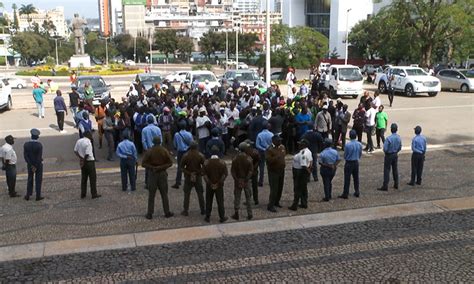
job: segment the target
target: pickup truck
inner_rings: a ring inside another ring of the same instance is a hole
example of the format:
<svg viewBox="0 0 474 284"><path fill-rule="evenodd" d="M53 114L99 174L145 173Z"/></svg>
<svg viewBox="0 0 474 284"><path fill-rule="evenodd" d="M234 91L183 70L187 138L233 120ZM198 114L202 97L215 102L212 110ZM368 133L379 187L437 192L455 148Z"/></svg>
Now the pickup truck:
<svg viewBox="0 0 474 284"><path fill-rule="evenodd" d="M419 93L428 93L429 96L436 96L441 90L441 84L439 79L433 76L429 76L424 70L418 67L404 66L397 66L388 68L382 73L377 73L374 84L376 84L380 93L387 93L389 84L388 80L393 74L392 88L393 86L394 91L403 93L409 96L414 96Z"/></svg>

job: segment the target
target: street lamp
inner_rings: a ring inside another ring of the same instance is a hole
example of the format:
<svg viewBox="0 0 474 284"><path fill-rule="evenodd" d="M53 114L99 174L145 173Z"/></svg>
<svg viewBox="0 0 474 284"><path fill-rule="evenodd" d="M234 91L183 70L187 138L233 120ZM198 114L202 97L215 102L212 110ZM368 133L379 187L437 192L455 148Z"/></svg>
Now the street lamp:
<svg viewBox="0 0 474 284"><path fill-rule="evenodd" d="M265 78L266 80L267 86L270 86L271 74L271 63L270 42L270 0L267 0L266 5L266 43L265 41L266 47L266 74Z"/></svg>
<svg viewBox="0 0 474 284"><path fill-rule="evenodd" d="M239 31L237 27L236 32L236 70L238 70L239 56L238 40L238 35Z"/></svg>
<svg viewBox="0 0 474 284"><path fill-rule="evenodd" d="M136 36L138 35L135 35L134 40L134 55L133 53L134 60L135 64L136 62L136 48L137 50L136 41Z"/></svg>
<svg viewBox="0 0 474 284"><path fill-rule="evenodd" d="M348 57L348 43L349 27L348 23L349 19L349 13L352 9L351 8L347 10L346 17L346 34L345 51L345 65L347 65Z"/></svg>
<svg viewBox="0 0 474 284"><path fill-rule="evenodd" d="M226 52L225 57L226 55L225 67L226 72L228 69L228 59L229 61L228 56L229 49L228 34L228 29L225 29L226 43Z"/></svg>
<svg viewBox="0 0 474 284"><path fill-rule="evenodd" d="M151 71L151 70L153 66L153 61L152 63L153 57L152 45L153 41L153 33L151 32L152 28L149 28L149 45L150 53L149 51L150 56L149 54L150 60L150 73Z"/></svg>
<svg viewBox="0 0 474 284"><path fill-rule="evenodd" d="M59 64L58 49L58 37L57 32L54 33L55 47L55 52L56 66L60 65Z"/></svg>

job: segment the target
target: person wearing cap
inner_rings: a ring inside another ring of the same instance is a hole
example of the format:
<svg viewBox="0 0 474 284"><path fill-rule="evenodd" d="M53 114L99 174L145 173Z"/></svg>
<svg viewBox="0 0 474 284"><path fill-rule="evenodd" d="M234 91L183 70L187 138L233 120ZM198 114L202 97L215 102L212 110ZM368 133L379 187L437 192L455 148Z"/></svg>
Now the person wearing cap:
<svg viewBox="0 0 474 284"><path fill-rule="evenodd" d="M253 173L253 165L252 160L245 152L250 145L245 142L239 143L239 148L240 152L233 158L231 166L231 174L234 180L234 209L235 211L231 218L235 220L239 220L239 213L241 201L241 195L243 189L245 195L247 212L247 219L250 220L253 218L252 212L251 197L251 193L249 183Z"/></svg>
<svg viewBox="0 0 474 284"><path fill-rule="evenodd" d="M179 120L178 125L179 131L175 133L173 143L175 148L177 152L177 168L175 184L171 187L176 189L180 187L181 183L182 173L182 159L186 152L189 150L190 146L194 141L192 134L186 130L187 125L185 120Z"/></svg>
<svg viewBox="0 0 474 284"><path fill-rule="evenodd" d="M78 122L76 118L80 100L80 96L78 92L77 91L77 87L76 85L72 85L71 87L71 91L69 94L69 106L72 116L73 114L73 119L76 126L77 128Z"/></svg>
<svg viewBox="0 0 474 284"><path fill-rule="evenodd" d="M86 132L91 132L92 130L92 122L89 118L89 112L85 110L79 113L83 114L82 115L81 119L79 121L78 127L79 133L79 137L81 138L85 137L82 135Z"/></svg>
<svg viewBox="0 0 474 284"><path fill-rule="evenodd" d="M328 106L329 105L325 104L322 107L322 111L317 114L315 120L314 129L316 129L316 131L320 133L323 138L328 138L329 134L332 128L332 119L330 114L328 111Z"/></svg>
<svg viewBox="0 0 474 284"><path fill-rule="evenodd" d="M414 128L415 136L412 140L411 147L412 151L411 164L411 180L407 185L414 186L416 180L416 185L421 185L422 179L422 175L425 157L425 155L427 148L427 142L425 137L421 134L422 130L421 126L417 126Z"/></svg>
<svg viewBox="0 0 474 284"><path fill-rule="evenodd" d="M38 140L40 135L40 131L34 127L30 132L31 136L31 140L24 143L24 158L27 165L28 176L27 185L27 192L24 199L28 201L33 192L33 185L35 185L36 201L44 199L41 194L42 181L43 175L43 160L42 156L43 152L43 148L42 144Z"/></svg>
<svg viewBox="0 0 474 284"><path fill-rule="evenodd" d="M131 191L136 191L136 168L138 164L138 157L137 150L134 144L130 139L130 136L128 132L124 132L122 136L122 141L118 145L116 150L116 154L120 159L121 181L122 187L122 191L127 191L128 183L128 179L130 182Z"/></svg>
<svg viewBox="0 0 474 284"><path fill-rule="evenodd" d="M285 148L281 143L281 138L277 135L272 136L272 145L267 149L265 157L266 158L268 173L268 177L270 189L269 202L266 209L272 212L276 212L275 206L281 208L280 201L282 195L284 182L285 170L286 163L285 158L286 152Z"/></svg>
<svg viewBox="0 0 474 284"><path fill-rule="evenodd" d="M401 137L397 134L398 128L397 123L391 123L391 135L387 137L384 143L383 150L385 154L384 161L384 174L383 183L382 187L381 187L376 190L384 191L388 191L388 186L390 175L390 169L392 169L393 176L394 182L394 188L398 189L399 182L398 169L398 153L402 147Z"/></svg>
<svg viewBox="0 0 474 284"><path fill-rule="evenodd" d="M205 209L204 192L202 180L202 173L205 160L204 155L198 151L196 142L192 141L189 145L189 150L182 156L180 167L184 173L184 195L183 210L181 214L188 217L189 211L190 194L193 187L195 188L198 198L199 206L201 215L205 215Z"/></svg>
<svg viewBox="0 0 474 284"><path fill-rule="evenodd" d="M309 144L309 148L312 154L313 159L312 168L312 173L313 179L316 183L318 180L319 182L317 168L318 170L318 153L322 150L323 146L323 138L320 133L316 131L313 129L309 129L302 137L302 139L308 140Z"/></svg>
<svg viewBox="0 0 474 284"><path fill-rule="evenodd" d="M198 137L199 149L201 153L206 154L206 145L208 141L210 138L210 129L212 125L210 120L207 114L206 108L203 106L199 108L199 115L195 120Z"/></svg>
<svg viewBox="0 0 474 284"><path fill-rule="evenodd" d="M309 143L307 140L303 139L298 142L299 151L293 158L293 166L292 170L293 174L294 190L294 197L292 205L288 208L293 211L298 210L298 206L305 209L308 208L308 194L307 185L309 181L309 177L311 173L311 169L313 160L311 151L308 149Z"/></svg>
<svg viewBox="0 0 474 284"><path fill-rule="evenodd" d="M258 179L259 186L263 186L264 175L265 161L265 153L268 148L272 145L272 138L274 134L270 131L269 132L270 125L267 121L266 123L264 123L262 131L257 135L256 143L255 146L259 153L259 181Z"/></svg>
<svg viewBox="0 0 474 284"><path fill-rule="evenodd" d="M5 170L6 180L8 191L9 196L13 198L19 196L15 190L16 185L17 169L16 171L17 156L15 150L13 149L14 139L13 135L9 135L5 137L5 143L0 149L0 157L2 161L2 170Z"/></svg>
<svg viewBox="0 0 474 284"><path fill-rule="evenodd" d="M85 198L87 194L87 180L89 179L91 193L92 199L101 197L101 195L97 194L97 178L95 162L95 155L93 151L92 133L88 131L84 133L83 138L78 139L74 147L74 151L75 155L79 158L81 171L81 199Z"/></svg>
<svg viewBox="0 0 474 284"><path fill-rule="evenodd" d="M340 162L340 158L337 151L331 147L333 143L331 138L326 138L324 141L324 150L320 154L319 160L320 168L320 173L323 181L324 193L325 197L321 200L324 202L328 202L332 197L332 181L336 173L337 166Z"/></svg>
<svg viewBox="0 0 474 284"><path fill-rule="evenodd" d="M163 109L163 113L159 116L158 120L158 124L162 132L163 144L168 150L172 149L173 140L172 142L172 132L171 134L172 129L171 129L174 122L174 119L172 115L169 107L164 107Z"/></svg>
<svg viewBox="0 0 474 284"><path fill-rule="evenodd" d="M359 161L362 155L362 144L356 140L357 136L356 130L352 129L349 134L350 140L346 145L344 151L344 157L345 161L344 170L344 187L342 195L339 196L339 198L347 199L349 194L350 180L351 176L353 177L355 194L354 192L355 197L360 197L359 184Z"/></svg>
<svg viewBox="0 0 474 284"><path fill-rule="evenodd" d="M225 222L229 219L225 216L224 197L224 182L228 174L227 166L223 160L221 160L217 154L219 153L219 148L215 145L211 150L213 155L205 161L203 168L203 173L204 179L206 183L206 215L204 220L209 223L212 210L213 200L215 195L218 207L218 211L221 223Z"/></svg>
<svg viewBox="0 0 474 284"><path fill-rule="evenodd" d="M244 141L251 146L247 147L245 151L248 156L252 159L253 165L253 173L251 178L252 194L255 206L259 204L258 191L258 186L259 170L258 172L260 161L260 156L258 151L254 146L253 148L253 144L251 140L248 139Z"/></svg>
<svg viewBox="0 0 474 284"><path fill-rule="evenodd" d="M149 148L145 153L142 160L142 167L144 167L148 173L147 181L148 187L148 206L146 218L151 220L154 213L156 191L159 190L161 196L164 213L166 218L172 217L174 214L169 210L168 187L168 181L167 183L168 175L166 170L172 166L172 158L168 150L161 145L161 136L155 136L153 139L153 147Z"/></svg>
<svg viewBox="0 0 474 284"><path fill-rule="evenodd" d="M45 114L44 103L44 99L43 97L46 92L46 90L39 85L35 87L32 92L37 108L38 112L38 118L44 118Z"/></svg>
<svg viewBox="0 0 474 284"><path fill-rule="evenodd" d="M218 154L219 158L223 158L225 150L225 145L223 141L220 136L220 132L219 128L215 127L211 130L211 139L208 140L206 144L206 158L210 158L212 154L212 150L211 150L215 145L219 150Z"/></svg>

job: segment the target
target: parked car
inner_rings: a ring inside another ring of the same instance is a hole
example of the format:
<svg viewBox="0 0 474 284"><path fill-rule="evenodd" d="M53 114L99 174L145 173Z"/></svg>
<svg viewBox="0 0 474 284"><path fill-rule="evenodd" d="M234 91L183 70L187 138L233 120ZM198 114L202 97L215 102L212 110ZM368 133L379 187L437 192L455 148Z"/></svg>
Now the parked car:
<svg viewBox="0 0 474 284"><path fill-rule="evenodd" d="M132 60L126 60L124 64L127 66L134 66L137 64Z"/></svg>
<svg viewBox="0 0 474 284"><path fill-rule="evenodd" d="M249 86L253 86L256 81L258 85L265 85L265 83L260 77L256 71L252 70L230 70L226 72L225 72L222 78L226 80L231 84L233 83L236 78L239 83L243 83Z"/></svg>
<svg viewBox="0 0 474 284"><path fill-rule="evenodd" d="M361 72L362 74L369 75L374 75L380 66L378 65L370 64L366 64L362 67Z"/></svg>
<svg viewBox="0 0 474 284"><path fill-rule="evenodd" d="M109 99L110 97L110 91L111 85L106 84L104 80L101 76L78 76L77 81L78 92L83 99L84 95L84 86L86 82L90 82L91 85L94 91L93 105L99 105L101 100L104 99Z"/></svg>
<svg viewBox="0 0 474 284"><path fill-rule="evenodd" d="M271 73L271 79L272 81L285 80L286 78L286 73L281 71L276 71Z"/></svg>
<svg viewBox="0 0 474 284"><path fill-rule="evenodd" d="M171 82L182 82L185 80L187 72L190 72L188 71L176 71L169 74L165 77L165 79Z"/></svg>
<svg viewBox="0 0 474 284"><path fill-rule="evenodd" d="M451 69L451 68L448 64L440 63L435 65L433 71L434 69L434 73L435 75L440 71L446 69Z"/></svg>
<svg viewBox="0 0 474 284"><path fill-rule="evenodd" d="M408 96L414 96L420 93L428 93L429 96L436 96L441 90L441 84L439 79L433 76L428 75L422 68L406 66L398 66L387 69L385 76L381 76L380 80L378 80L378 88L381 93L387 91L388 79L393 75L394 79L392 82L392 86L395 91L404 93Z"/></svg>
<svg viewBox="0 0 474 284"><path fill-rule="evenodd" d="M202 71L188 71L186 72L185 81L192 83L196 82L194 81L201 82L205 82L206 80L209 82L209 86L210 88L214 88L216 86L220 87L220 83L218 82L217 78L213 72L209 71L205 71L201 70Z"/></svg>
<svg viewBox="0 0 474 284"><path fill-rule="evenodd" d="M135 78L135 81L139 80L145 88L147 90L148 90L158 83L161 84L162 80L163 82L161 75L158 73L140 73L142 74L137 74Z"/></svg>
<svg viewBox="0 0 474 284"><path fill-rule="evenodd" d="M5 84L9 85L12 88L22 89L26 87L27 87L27 81L21 78L15 77L5 77L1 79L3 80L7 80Z"/></svg>
<svg viewBox="0 0 474 284"><path fill-rule="evenodd" d="M331 65L328 75L330 79L325 81L325 87L329 90L329 94L332 98L339 96L352 96L353 98L357 98L357 96L362 94L363 90L363 77L360 70L357 66L349 65Z"/></svg>
<svg viewBox="0 0 474 284"><path fill-rule="evenodd" d="M5 79L1 79L3 80L0 80L0 110L10 110L12 107L12 102L11 87L7 84L5 83L9 82Z"/></svg>
<svg viewBox="0 0 474 284"><path fill-rule="evenodd" d="M449 69L445 69L440 71L435 75L440 80L442 89L451 90L459 90L463 92L470 92L474 91L474 70L461 70Z"/></svg>

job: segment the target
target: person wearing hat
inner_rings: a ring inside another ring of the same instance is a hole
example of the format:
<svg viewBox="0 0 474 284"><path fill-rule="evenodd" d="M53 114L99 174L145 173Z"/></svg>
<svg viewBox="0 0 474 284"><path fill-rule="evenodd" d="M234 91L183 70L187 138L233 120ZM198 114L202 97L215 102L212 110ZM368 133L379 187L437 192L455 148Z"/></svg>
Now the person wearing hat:
<svg viewBox="0 0 474 284"><path fill-rule="evenodd" d="M328 111L328 106L329 105L325 104L322 107L322 111L317 114L315 120L314 129L316 129L316 131L320 133L323 138L328 138L330 132L332 128L332 121L330 113Z"/></svg>
<svg viewBox="0 0 474 284"><path fill-rule="evenodd" d="M415 136L412 140L411 149L412 149L411 166L411 180L407 185L414 186L416 180L416 185L421 185L423 168L424 165L425 155L427 148L427 142L425 137L421 134L422 130L421 126L417 126L414 128Z"/></svg>
<svg viewBox="0 0 474 284"><path fill-rule="evenodd" d="M2 161L2 169L5 170L6 180L8 191L10 197L17 197L19 196L15 190L16 184L16 179L17 173L16 168L17 158L15 150L13 149L14 139L13 135L9 135L5 137L5 143L0 149L0 157Z"/></svg>
<svg viewBox="0 0 474 284"><path fill-rule="evenodd" d="M220 132L219 128L215 127L211 130L211 139L208 140L206 144L206 158L210 158L212 154L212 150L211 150L214 146L218 147L219 151L217 155L220 157L218 158L223 158L225 150L225 145L223 141L220 136Z"/></svg>
<svg viewBox="0 0 474 284"><path fill-rule="evenodd" d="M346 145L344 151L344 157L345 161L344 170L344 189L342 195L339 196L339 198L347 199L349 194L350 180L352 174L354 183L355 197L360 197L359 184L359 161L362 155L362 144L356 140L357 136L357 132L353 129L349 132L350 141Z"/></svg>
<svg viewBox="0 0 474 284"><path fill-rule="evenodd" d="M82 115L81 119L79 120L78 127L79 133L79 137L81 138L85 137L82 135L86 132L91 132L92 130L92 122L89 118L89 112L85 110L82 111L77 114L81 113Z"/></svg>
<svg viewBox="0 0 474 284"><path fill-rule="evenodd" d="M93 151L92 133L88 131L84 133L84 137L77 140L74 148L74 152L80 161L81 173L81 199L85 198L87 193L87 181L89 178L92 199L101 197L101 195L97 194L97 178L95 162L95 155Z"/></svg>
<svg viewBox="0 0 474 284"><path fill-rule="evenodd" d="M399 182L398 169L398 153L402 147L401 137L397 134L398 128L397 123L391 123L391 135L387 137L385 141L383 146L383 150L385 154L384 159L384 174L383 183L382 187L381 187L376 190L384 191L388 191L388 186L390 175L390 169L392 169L393 176L394 182L394 188L398 189Z"/></svg>
<svg viewBox="0 0 474 284"><path fill-rule="evenodd" d="M295 156L294 154L292 173L293 171L294 193L294 199L292 204L289 208L290 210L295 211L298 209L298 206L305 209L308 207L308 194L307 185L309 181L309 177L311 173L311 169L313 160L311 151L308 149L309 143L307 140L303 139L298 142L299 151Z"/></svg>
<svg viewBox="0 0 474 284"><path fill-rule="evenodd" d="M161 144L162 135L161 130L158 126L154 124L155 120L155 119L153 115L147 115L146 118L147 126L143 128L142 132L141 133L141 138L143 149L144 153L145 152L150 149L154 146L154 140L155 136L160 138L160 142ZM145 188L148 188L148 178L149 172L146 168L145 173Z"/></svg>
<svg viewBox="0 0 474 284"><path fill-rule="evenodd" d="M275 206L281 208L280 201L282 195L284 182L285 170L286 163L285 158L286 152L285 148L281 143L281 138L277 135L272 136L272 145L267 149L265 157L267 162L268 176L270 191L269 202L266 209L272 212L276 212Z"/></svg>
<svg viewBox="0 0 474 284"><path fill-rule="evenodd" d="M127 191L127 185L129 179L130 181L131 192L136 190L136 167L138 163L138 157L137 150L134 143L130 139L129 132L124 132L122 136L122 141L118 145L116 150L116 154L120 159L121 180L122 186L122 191Z"/></svg>
<svg viewBox="0 0 474 284"><path fill-rule="evenodd" d="M78 122L76 118L77 113L79 105L80 100L80 96L78 92L77 91L77 87L76 85L72 85L71 87L71 91L69 94L69 107L71 112L73 116L74 121L77 128L77 126Z"/></svg>
<svg viewBox="0 0 474 284"><path fill-rule="evenodd" d="M212 211L212 207L214 196L216 197L216 201L218 206L218 211L221 223L225 222L229 219L225 216L224 197L224 181L228 175L228 171L225 162L218 157L219 149L216 145L211 150L212 156L205 161L203 168L203 173L204 179L206 183L206 216L204 220L207 222L210 222L210 216Z"/></svg>
<svg viewBox="0 0 474 284"><path fill-rule="evenodd" d="M248 156L252 159L253 165L253 172L251 180L252 192L252 193L253 198L255 206L259 204L258 193L258 186L259 170L258 172L260 161L260 156L258 151L254 146L253 148L253 144L251 140L248 139L244 141L251 146L247 147L245 151Z"/></svg>
<svg viewBox="0 0 474 284"><path fill-rule="evenodd" d="M171 129L174 122L174 119L172 115L169 107L164 107L163 109L163 113L159 116L158 120L158 124L162 132L163 144L168 150L172 149L173 140L172 142L172 132L171 134L172 129Z"/></svg>
<svg viewBox="0 0 474 284"><path fill-rule="evenodd" d="M171 187L176 189L180 187L181 183L182 173L182 159L186 152L189 150L190 146L194 141L192 134L186 130L187 125L185 120L179 120L178 125L179 131L175 133L174 138L174 147L177 152L177 168L175 184Z"/></svg>
<svg viewBox="0 0 474 284"><path fill-rule="evenodd" d="M340 158L337 151L331 147L333 143L331 138L326 138L324 141L324 150L320 154L319 165L320 163L320 173L323 181L324 193L325 197L321 201L328 202L332 197L332 181L336 173L337 166L340 162Z"/></svg>
<svg viewBox="0 0 474 284"><path fill-rule="evenodd" d="M27 185L27 192L24 199L28 201L33 192L33 186L35 182L36 202L45 198L41 194L42 181L43 175L43 160L42 156L43 152L43 148L42 144L38 140L40 135L40 131L36 128L30 129L31 140L24 143L24 158L27 165L28 176Z"/></svg>
<svg viewBox="0 0 474 284"><path fill-rule="evenodd" d="M245 152L250 145L245 142L239 143L239 148L240 152L233 158L231 166L231 174L234 180L234 209L235 211L231 218L235 220L239 220L239 214L241 199L242 189L244 192L246 201L247 213L247 219L250 220L253 218L252 212L251 197L251 193L249 183L253 173L253 165L252 160Z"/></svg>
<svg viewBox="0 0 474 284"><path fill-rule="evenodd" d="M161 196L164 213L166 218L172 217L174 215L169 208L168 189L168 185L167 181L168 177L166 170L172 166L172 158L168 150L161 145L161 136L155 136L153 139L153 147L149 148L145 153L142 160L142 167L144 167L148 173L147 181L149 194L148 197L148 206L146 218L151 220L154 213L156 191L159 190Z"/></svg>
<svg viewBox="0 0 474 284"><path fill-rule="evenodd" d="M205 204L203 192L204 192L202 180L202 173L205 160L204 155L199 152L197 146L196 142L192 141L189 145L189 149L182 157L180 166L184 173L184 195L183 210L181 214L188 217L189 211L190 194L193 187L195 188L198 198L201 215L205 215Z"/></svg>
<svg viewBox="0 0 474 284"><path fill-rule="evenodd" d="M207 114L206 108L203 106L199 108L199 115L195 120L196 125L196 129L198 136L199 149L201 153L206 154L206 145L208 141L210 138L210 134L211 122Z"/></svg>

